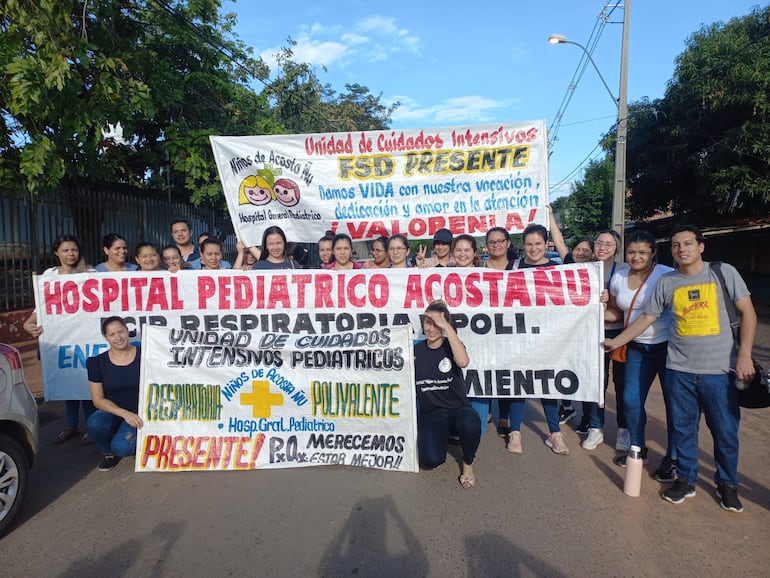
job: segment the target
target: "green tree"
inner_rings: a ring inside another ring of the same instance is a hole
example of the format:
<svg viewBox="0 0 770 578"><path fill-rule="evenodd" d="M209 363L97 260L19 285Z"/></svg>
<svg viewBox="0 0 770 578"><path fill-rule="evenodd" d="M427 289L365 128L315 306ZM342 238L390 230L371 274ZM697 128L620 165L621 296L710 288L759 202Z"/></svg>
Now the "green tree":
<svg viewBox="0 0 770 578"><path fill-rule="evenodd" d="M591 161L585 169L583 180L575 184L572 192L563 202L562 206L555 208L559 213L564 239L573 239L584 236L593 237L600 231L609 228L611 218L614 177L614 163L611 156L607 155L602 159Z"/></svg>
<svg viewBox="0 0 770 578"><path fill-rule="evenodd" d="M687 48L677 59L676 71L662 99L639 103L630 121L628 144L628 184L631 197L629 205L633 218L645 218L659 211L672 211L676 214L687 213L696 220L706 223L716 221L728 214L740 216L767 212L770 188L770 7L756 10L743 17L703 27L689 39Z"/></svg>
<svg viewBox="0 0 770 578"><path fill-rule="evenodd" d="M370 93L368 88L357 84L347 84L345 93L337 93L330 85L321 83L315 71L308 64L294 61L291 47L297 43L289 38L289 46L276 56L280 74L270 82L264 92L272 103L273 119L290 133L335 132L363 130L379 130L389 127L392 113L399 103L387 106L381 102L381 95L375 96Z"/></svg>
<svg viewBox="0 0 770 578"><path fill-rule="evenodd" d="M89 3L72 0L5 0L0 11L0 190L14 190L21 182L33 195L55 190L60 183L84 180L123 183L153 189L165 189L169 180L173 190L186 190L193 202L220 202L222 194L208 137L213 134L243 135L385 128L394 107L386 107L364 87L351 84L343 95L320 83L308 64L293 62L290 49L283 50L277 75L271 81L270 70L234 34L235 14L220 14L221 0L185 0L169 5L163 0L107 0ZM104 130L121 123L124 139L104 135Z"/></svg>
<svg viewBox="0 0 770 578"><path fill-rule="evenodd" d="M84 179L128 183L145 187L165 186L164 170L171 169L174 183L206 196L214 194L205 188L215 182L207 134L219 132L241 133L272 129L267 101L247 89L246 80L267 75L267 67L249 57L243 44L231 37L234 15L219 16L219 0L190 0L171 7L159 0L143 1L106 0L101 2L8 0L0 15L0 69L3 81L0 85L3 136L0 181L6 188L21 174L28 189L36 194L56 187L61 181ZM104 138L103 129L121 123L126 140Z"/></svg>

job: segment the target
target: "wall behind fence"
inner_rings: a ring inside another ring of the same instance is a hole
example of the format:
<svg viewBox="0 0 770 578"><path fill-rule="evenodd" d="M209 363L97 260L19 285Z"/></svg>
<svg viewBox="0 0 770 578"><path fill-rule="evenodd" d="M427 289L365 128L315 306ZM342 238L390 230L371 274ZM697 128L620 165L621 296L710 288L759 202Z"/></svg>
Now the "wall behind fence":
<svg viewBox="0 0 770 578"><path fill-rule="evenodd" d="M124 185L88 185L63 188L50 195L39 197L13 197L2 192L0 198L0 312L14 311L35 306L31 286L31 276L57 264L51 250L52 243L61 234L73 234L80 240L86 261L92 265L104 260L101 244L102 237L109 233L118 233L126 238L129 249L129 258L133 260L133 249L138 242L149 241L161 247L172 243L169 231L170 222L176 218L186 218L193 226L193 242L197 241L197 234L208 232L221 238L225 244L225 259L232 261L235 256L235 236L229 216L225 208L197 207L180 200L169 201L165 192L138 190Z"/></svg>

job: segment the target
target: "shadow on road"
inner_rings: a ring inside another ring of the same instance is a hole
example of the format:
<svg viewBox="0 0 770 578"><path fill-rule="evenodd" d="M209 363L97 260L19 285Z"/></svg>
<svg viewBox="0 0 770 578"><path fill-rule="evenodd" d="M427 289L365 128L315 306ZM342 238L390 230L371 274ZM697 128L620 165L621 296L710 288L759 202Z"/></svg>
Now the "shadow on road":
<svg viewBox="0 0 770 578"><path fill-rule="evenodd" d="M356 503L338 535L329 545L320 564L319 576L335 576L358 575L370 577L417 576L424 576L428 574L428 562L418 538L404 521L390 497L362 500Z"/></svg>
<svg viewBox="0 0 770 578"><path fill-rule="evenodd" d="M151 575L158 576L166 575L163 568L171 559L167 554L182 535L186 524L182 523L162 523L155 527L146 540L141 541L136 539L127 540L117 545L95 559L86 556L72 562L68 568L61 574L59 578L81 578L85 576L106 576L117 577L136 573L131 571L136 561L141 559L143 564L154 557L155 563ZM171 571L167 575L174 575Z"/></svg>
<svg viewBox="0 0 770 578"><path fill-rule="evenodd" d="M521 576L545 576L556 578L567 575L560 572L556 567L520 548L507 539L499 535L491 533L485 533L467 537L465 541L468 563L467 576L480 577L492 577L505 576L511 578L517 578Z"/></svg>

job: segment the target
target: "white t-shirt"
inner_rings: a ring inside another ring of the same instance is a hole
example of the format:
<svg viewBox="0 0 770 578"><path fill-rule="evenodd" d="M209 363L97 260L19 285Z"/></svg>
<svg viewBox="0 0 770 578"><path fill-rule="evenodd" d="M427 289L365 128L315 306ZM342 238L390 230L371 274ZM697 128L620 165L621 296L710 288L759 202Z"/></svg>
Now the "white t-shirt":
<svg viewBox="0 0 770 578"><path fill-rule="evenodd" d="M613 262L611 271L607 276L606 274L604 280L605 288L609 291L612 279L619 271L626 271L629 269L629 265L625 263L617 264ZM623 321L605 321L604 325L605 331L610 330L623 330Z"/></svg>
<svg viewBox="0 0 770 578"><path fill-rule="evenodd" d="M674 271L671 267L657 264L640 290L633 304L633 311L628 311L637 291L628 288L628 276L631 269L618 270L610 281L610 294L614 296L618 306L624 313L624 320L630 325L641 315L651 298L658 279L668 273ZM671 320L670 315L670 310L666 309L658 319L634 340L639 343L648 344L655 344L668 341Z"/></svg>

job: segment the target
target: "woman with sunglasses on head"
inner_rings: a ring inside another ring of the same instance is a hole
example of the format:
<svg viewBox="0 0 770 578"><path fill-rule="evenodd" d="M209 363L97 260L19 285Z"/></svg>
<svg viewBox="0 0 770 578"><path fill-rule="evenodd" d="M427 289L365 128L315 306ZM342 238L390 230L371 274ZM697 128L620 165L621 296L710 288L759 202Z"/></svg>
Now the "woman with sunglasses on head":
<svg viewBox="0 0 770 578"><path fill-rule="evenodd" d="M456 432L462 449L462 472L459 478L461 486L466 489L474 486L476 481L473 465L481 434L481 421L477 413L471 406L466 394L466 387L462 371L470 362L466 349L453 327L449 311L444 301L434 301L426 309L423 322L423 329L426 339L417 343L414 347L415 382L419 407L418 420L418 454L421 466L432 470L445 462L450 432Z"/></svg>
<svg viewBox="0 0 770 578"><path fill-rule="evenodd" d="M93 268L86 264L82 256L80 244L76 237L67 234L57 237L52 246L52 251L58 260L60 265L48 269L43 272L44 276L73 274L87 272L94 272ZM88 419L95 410L93 403L89 398L84 400L65 400L65 424L54 439L52 443L56 445L60 444L79 435L78 427L80 408L82 404L84 420ZM37 323L37 313L35 310L26 321L23 326L33 337L38 338L43 332L43 327ZM80 445L86 445L92 443L88 434L83 434Z"/></svg>

